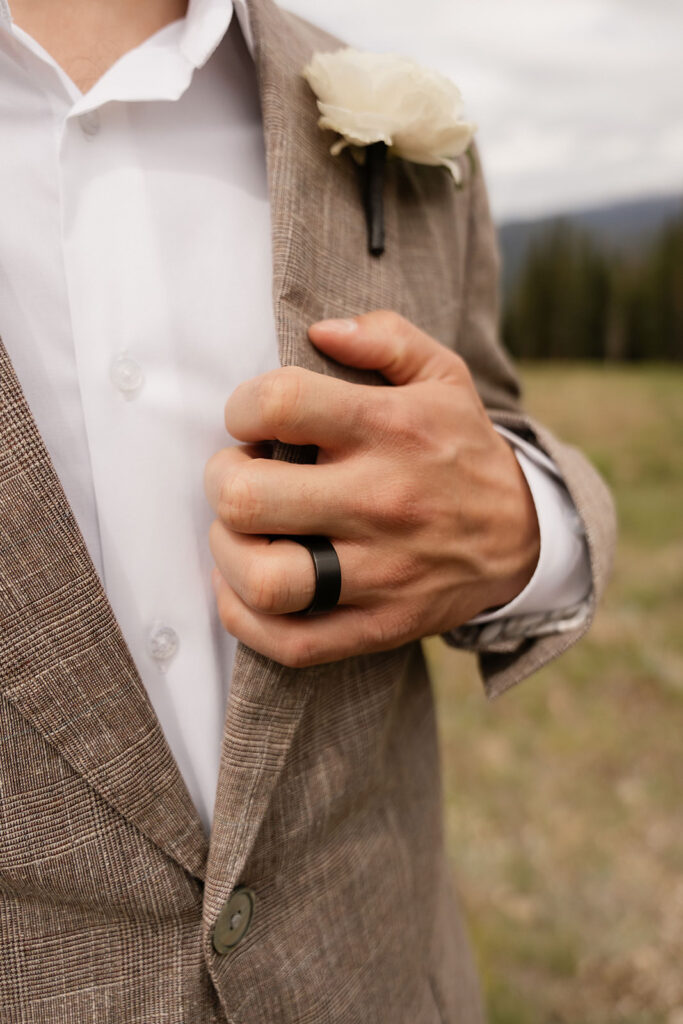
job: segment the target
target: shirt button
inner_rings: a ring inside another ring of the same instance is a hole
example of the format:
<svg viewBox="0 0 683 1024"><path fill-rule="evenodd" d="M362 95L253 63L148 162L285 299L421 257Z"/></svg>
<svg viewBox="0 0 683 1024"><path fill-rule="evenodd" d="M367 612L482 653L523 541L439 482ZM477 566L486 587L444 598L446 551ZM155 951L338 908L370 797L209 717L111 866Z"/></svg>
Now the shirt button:
<svg viewBox="0 0 683 1024"><path fill-rule="evenodd" d="M79 116L79 125L84 135L88 138L90 138L98 134L101 125L100 114L95 110L91 110Z"/></svg>
<svg viewBox="0 0 683 1024"><path fill-rule="evenodd" d="M120 352L112 361L110 372L111 379L114 384L125 397L130 399L136 396L140 389L144 380L144 374L141 367L135 360Z"/></svg>
<svg viewBox="0 0 683 1024"><path fill-rule="evenodd" d="M172 627L163 625L153 629L148 638L148 650L150 654L155 660L161 664L166 664L174 656L178 649L179 645L179 638L177 633Z"/></svg>
<svg viewBox="0 0 683 1024"><path fill-rule="evenodd" d="M217 919L213 935L213 945L216 952L221 955L226 953L240 943L245 936L252 921L255 901L255 895L252 890L243 886L236 888L221 909Z"/></svg>

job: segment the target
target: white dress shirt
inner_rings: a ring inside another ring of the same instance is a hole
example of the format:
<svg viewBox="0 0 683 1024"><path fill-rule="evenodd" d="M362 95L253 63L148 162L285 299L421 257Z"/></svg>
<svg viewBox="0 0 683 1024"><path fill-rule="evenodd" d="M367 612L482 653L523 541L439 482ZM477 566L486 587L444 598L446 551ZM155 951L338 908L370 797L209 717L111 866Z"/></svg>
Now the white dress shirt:
<svg viewBox="0 0 683 1024"><path fill-rule="evenodd" d="M222 423L225 400L241 381L279 365L271 293L270 217L261 119L245 10L236 3L240 32L229 0L190 0L188 13L123 56L83 95L45 50L12 22L7 0L0 0L0 332L150 699L207 830L212 814L226 701L236 641L220 626L210 579L209 525L214 517L203 492L203 469L211 454L231 442ZM532 448L526 454L511 437L535 498L541 530L541 558L532 582L511 605L479 620L573 605L590 587L584 543L570 499Z"/></svg>

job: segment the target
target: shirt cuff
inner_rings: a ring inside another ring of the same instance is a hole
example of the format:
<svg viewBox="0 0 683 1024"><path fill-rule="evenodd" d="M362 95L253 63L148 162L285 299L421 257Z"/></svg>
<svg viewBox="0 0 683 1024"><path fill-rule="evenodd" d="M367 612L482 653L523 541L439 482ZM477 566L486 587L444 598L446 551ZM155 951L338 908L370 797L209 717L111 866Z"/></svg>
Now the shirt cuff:
<svg viewBox="0 0 683 1024"><path fill-rule="evenodd" d="M505 428L494 424L496 430L510 442L527 481L534 503L538 519L540 538L540 555L535 571L527 586L508 604L490 612L483 613L466 623L475 626L504 619L560 613L566 609L572 619L576 615L576 607L589 596L592 581L588 549L581 520L554 462L542 451ZM552 618L557 625L558 616L553 614Z"/></svg>

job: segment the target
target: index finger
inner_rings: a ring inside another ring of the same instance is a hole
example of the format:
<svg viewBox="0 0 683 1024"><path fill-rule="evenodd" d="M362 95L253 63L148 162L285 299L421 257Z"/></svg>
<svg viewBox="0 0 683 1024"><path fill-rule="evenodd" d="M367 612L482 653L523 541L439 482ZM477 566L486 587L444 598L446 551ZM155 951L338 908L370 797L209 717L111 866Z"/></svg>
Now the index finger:
<svg viewBox="0 0 683 1024"><path fill-rule="evenodd" d="M225 405L225 425L231 435L242 442L277 441L298 445L314 445L330 450L357 445L367 436L372 409L377 410L379 387L354 384L298 367L283 367L244 382L234 391Z"/></svg>

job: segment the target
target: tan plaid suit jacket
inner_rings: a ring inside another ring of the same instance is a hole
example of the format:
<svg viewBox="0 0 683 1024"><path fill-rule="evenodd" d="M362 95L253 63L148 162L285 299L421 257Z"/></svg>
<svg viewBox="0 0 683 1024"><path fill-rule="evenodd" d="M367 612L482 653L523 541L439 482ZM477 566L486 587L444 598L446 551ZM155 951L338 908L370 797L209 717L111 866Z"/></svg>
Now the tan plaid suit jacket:
<svg viewBox="0 0 683 1024"><path fill-rule="evenodd" d="M213 830L207 842L4 348L0 343L0 1015L1 1024L258 1024L346 1022L473 1024L482 1020L478 988L444 856L440 785L433 700L419 644L307 670L288 670L240 646L228 704ZM306 341L306 327L315 319L394 307L466 359L493 418L525 432L557 460L587 529L596 601L608 576L614 536L613 508L603 483L582 456L530 421L519 409L517 379L496 338L496 249L481 172L470 174L461 192L442 170L390 161L386 191L387 251L381 259L369 258L356 169L350 159L329 156L330 138L317 128L315 101L299 72L314 50L336 47L336 41L264 0L250 0L272 204L274 251L274 300L282 361L353 379L370 379L326 360ZM575 642L581 630L480 655L487 692L497 695ZM257 897L251 928L232 952L217 954L212 939L217 915L239 883L251 887Z"/></svg>

